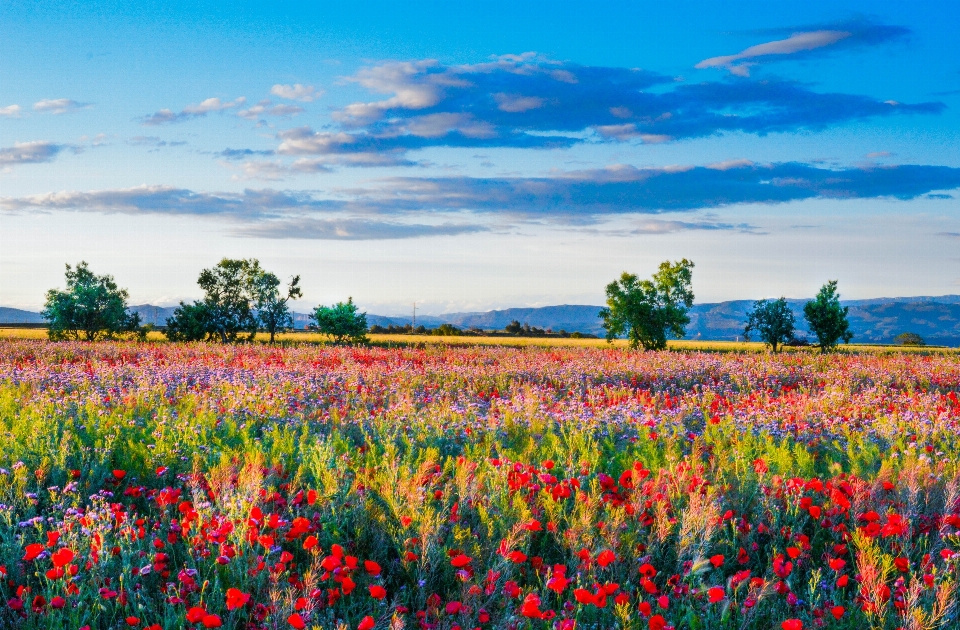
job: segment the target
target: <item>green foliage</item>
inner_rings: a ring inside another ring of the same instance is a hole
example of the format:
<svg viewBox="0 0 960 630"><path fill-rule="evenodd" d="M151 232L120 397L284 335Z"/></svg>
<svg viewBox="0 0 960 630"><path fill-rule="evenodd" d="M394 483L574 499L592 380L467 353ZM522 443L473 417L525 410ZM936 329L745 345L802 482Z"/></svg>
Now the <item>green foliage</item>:
<svg viewBox="0 0 960 630"><path fill-rule="evenodd" d="M310 324L309 328L332 337L335 344L350 343L366 343L367 326L366 313L359 312L351 297L346 303L340 302L331 307L321 306L316 307L310 317L314 323Z"/></svg>
<svg viewBox="0 0 960 630"><path fill-rule="evenodd" d="M905 332L898 335L894 338L894 344L906 346L925 346L926 344L922 337L919 334L910 332Z"/></svg>
<svg viewBox="0 0 960 630"><path fill-rule="evenodd" d="M192 304L181 302L171 318L166 319L167 328L165 332L166 337L172 341L198 341L209 340L212 335L212 329L209 320L209 312L205 303L197 301Z"/></svg>
<svg viewBox="0 0 960 630"><path fill-rule="evenodd" d="M260 325L270 336L270 343L274 342L276 333L285 331L293 328L293 318L287 302L302 296L302 292L299 286L299 276L294 276L288 286L285 297L280 292L280 280L275 274L268 272L262 272L253 279L253 287L256 298L256 315Z"/></svg>
<svg viewBox="0 0 960 630"><path fill-rule="evenodd" d="M242 332L248 332L250 341L255 337L258 322L254 313L254 306L256 299L255 280L263 272L257 259L230 259L224 258L215 267L203 270L198 279L198 284L205 294L203 302L207 309L208 324L212 333L218 336L223 343L236 341Z"/></svg>
<svg viewBox="0 0 960 630"><path fill-rule="evenodd" d="M256 259L230 259L224 258L215 267L202 270L197 282L205 294L203 300L188 304L182 302L172 317L167 320L167 337L174 341L193 341L217 339L225 343L238 341L244 332L248 333L247 340L253 340L259 327L270 333L270 343L274 341L276 333L292 328L293 322L287 301L300 297L299 276L295 276L290 282L285 297L280 291L280 281L275 274L263 270Z"/></svg>
<svg viewBox="0 0 960 630"><path fill-rule="evenodd" d="M664 261L650 280L639 280L637 276L624 272L618 280L606 286L607 306L600 311L608 342L618 337L627 336L632 348L642 345L645 350L662 350L666 348L668 335L679 338L685 334L685 326L690 322L687 312L693 306L694 295L691 288L693 262L684 259L675 263Z"/></svg>
<svg viewBox="0 0 960 630"><path fill-rule="evenodd" d="M771 346L773 352L777 353L778 345L787 343L793 338L794 330L794 316L787 303L785 297L773 301L761 300L755 302L753 308L748 314L748 319L744 329L744 337L749 340L751 333L756 333L760 340Z"/></svg>
<svg viewBox="0 0 960 630"><path fill-rule="evenodd" d="M835 348L841 340L846 344L852 339L853 335L849 328L847 317L848 307L842 307L840 304L836 280L831 280L822 286L815 299L806 303L804 307L804 313L811 331L817 337L819 346L822 352Z"/></svg>
<svg viewBox="0 0 960 630"><path fill-rule="evenodd" d="M91 341L113 337L120 333L135 332L140 324L139 315L127 311L128 291L119 288L111 275L96 276L89 268L87 263L82 261L74 269L66 265L66 291L52 289L47 292L45 306L41 314L50 324L48 335L51 340L80 340Z"/></svg>
<svg viewBox="0 0 960 630"><path fill-rule="evenodd" d="M458 336L463 334L462 330L448 323L444 323L438 327L433 330L431 334L438 336Z"/></svg>

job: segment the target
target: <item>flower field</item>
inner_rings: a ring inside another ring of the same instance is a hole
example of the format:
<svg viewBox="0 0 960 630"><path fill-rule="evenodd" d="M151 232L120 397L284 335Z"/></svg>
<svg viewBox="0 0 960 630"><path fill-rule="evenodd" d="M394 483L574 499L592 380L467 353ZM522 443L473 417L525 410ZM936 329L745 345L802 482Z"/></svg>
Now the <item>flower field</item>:
<svg viewBox="0 0 960 630"><path fill-rule="evenodd" d="M485 347L409 349L238 346L110 343L83 344L1 340L0 356L0 628L126 628L523 629L908 629L959 628L957 580L960 563L960 360L950 355L636 353L618 349Z"/></svg>

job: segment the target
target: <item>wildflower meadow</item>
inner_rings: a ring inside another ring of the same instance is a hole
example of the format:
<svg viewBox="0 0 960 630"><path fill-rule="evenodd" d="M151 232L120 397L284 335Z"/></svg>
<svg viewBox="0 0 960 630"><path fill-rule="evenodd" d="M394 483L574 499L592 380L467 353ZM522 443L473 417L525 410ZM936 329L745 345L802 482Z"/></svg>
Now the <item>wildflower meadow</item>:
<svg viewBox="0 0 960 630"><path fill-rule="evenodd" d="M884 354L637 352L619 348L456 347L406 348L47 342L3 339L0 346L0 627L171 630L177 628L298 629L516 629L755 630L956 628L960 555L959 363L954 355Z"/></svg>

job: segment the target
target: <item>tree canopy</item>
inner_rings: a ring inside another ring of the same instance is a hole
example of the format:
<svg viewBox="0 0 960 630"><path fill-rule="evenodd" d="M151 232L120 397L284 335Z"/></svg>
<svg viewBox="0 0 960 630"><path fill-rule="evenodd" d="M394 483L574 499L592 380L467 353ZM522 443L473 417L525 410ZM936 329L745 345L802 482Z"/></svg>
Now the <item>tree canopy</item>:
<svg viewBox="0 0 960 630"><path fill-rule="evenodd" d="M761 300L755 302L752 309L748 314L748 318L744 330L744 335L748 340L754 333L762 341L771 346L773 352L776 353L779 345L787 343L793 338L795 321L794 315L785 298L781 297L775 301Z"/></svg>
<svg viewBox="0 0 960 630"><path fill-rule="evenodd" d="M260 324L256 309L259 300L266 295L261 292L265 285L258 285L258 281L266 274L257 259L232 259L224 258L214 267L202 270L197 283L204 292L203 299L188 305L182 302L172 317L167 320L167 335L169 339L187 341L217 338L224 343L238 341L243 333L247 333L246 340L253 340Z"/></svg>
<svg viewBox="0 0 960 630"><path fill-rule="evenodd" d="M51 289L47 293L42 316L49 322L48 337L53 340L79 339L89 341L113 337L120 333L135 332L140 326L139 314L127 312L128 291L119 288L111 275L99 276L93 273L86 262L82 261L74 269L67 263L65 275L66 290Z"/></svg>
<svg viewBox="0 0 960 630"><path fill-rule="evenodd" d="M270 343L274 342L276 333L294 328L293 316L288 305L289 300L298 298L302 296L302 292L299 286L299 276L293 276L285 294L280 291L281 282L275 274L268 272L262 272L253 279L253 290L256 296L256 316L261 328L265 330L270 336Z"/></svg>
<svg viewBox="0 0 960 630"><path fill-rule="evenodd" d="M688 311L693 306L692 276L693 262L684 259L674 263L664 261L650 280L641 280L635 275L624 272L619 279L606 286L607 306L599 311L608 342L618 337L626 336L632 349L642 345L645 350L661 350L666 348L668 336L682 338L689 320Z"/></svg>
<svg viewBox="0 0 960 630"><path fill-rule="evenodd" d="M367 324L366 313L360 313L350 297L346 303L340 302L331 307L321 305L315 308L310 317L313 323L309 325L310 329L331 336L335 344L352 343L366 343Z"/></svg>
<svg viewBox="0 0 960 630"><path fill-rule="evenodd" d="M845 343L849 343L853 336L847 319L848 307L842 307L840 303L836 280L831 280L822 286L814 300L807 302L804 307L804 314L811 332L817 337L821 352L825 352L836 347L841 340Z"/></svg>

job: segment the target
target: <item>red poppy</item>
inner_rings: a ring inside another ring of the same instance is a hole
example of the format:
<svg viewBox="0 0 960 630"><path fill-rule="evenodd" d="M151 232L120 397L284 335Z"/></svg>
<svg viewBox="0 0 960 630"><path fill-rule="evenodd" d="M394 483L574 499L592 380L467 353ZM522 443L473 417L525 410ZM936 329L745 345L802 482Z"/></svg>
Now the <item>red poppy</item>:
<svg viewBox="0 0 960 630"><path fill-rule="evenodd" d="M376 585L370 585L369 588L369 592L371 597L378 600L381 600L385 598L387 594L386 590L382 586Z"/></svg>
<svg viewBox="0 0 960 630"><path fill-rule="evenodd" d="M244 607L250 600L250 594L244 593L238 589L234 588L229 588L226 592L226 606L228 610L233 610Z"/></svg>
<svg viewBox="0 0 960 630"><path fill-rule="evenodd" d="M599 566L605 568L615 561L616 557L613 551L609 550L604 550L597 555L596 561Z"/></svg>
<svg viewBox="0 0 960 630"><path fill-rule="evenodd" d="M218 628L222 626L222 622L221 618L217 615L213 614L208 614L203 617L201 621L202 625L206 628Z"/></svg>
<svg viewBox="0 0 960 630"><path fill-rule="evenodd" d="M25 550L25 554L23 558L24 561L31 561L37 558L44 550L44 545L37 543L26 545Z"/></svg>
<svg viewBox="0 0 960 630"><path fill-rule="evenodd" d="M803 624L801 620L797 619L789 619L782 622L781 626L782 630L803 630Z"/></svg>
<svg viewBox="0 0 960 630"><path fill-rule="evenodd" d="M303 630L306 626L305 622L301 615L297 613L292 613L287 619L288 624L296 630Z"/></svg>
<svg viewBox="0 0 960 630"><path fill-rule="evenodd" d="M189 623L199 623L206 615L206 611L201 607L196 606L189 609L186 614L186 618Z"/></svg>
<svg viewBox="0 0 960 630"><path fill-rule="evenodd" d="M370 616L365 616L358 625L357 630L372 630L375 625L375 620Z"/></svg>
<svg viewBox="0 0 960 630"><path fill-rule="evenodd" d="M665 630L667 623L665 619L662 615L657 614L652 616L648 621L649 630Z"/></svg>
<svg viewBox="0 0 960 630"><path fill-rule="evenodd" d="M55 567L62 568L71 562L75 556L72 550L68 548L62 548L52 553L51 559Z"/></svg>
<svg viewBox="0 0 960 630"><path fill-rule="evenodd" d="M473 561L470 557L463 554L459 554L450 559L451 565L456 568L461 568L468 565Z"/></svg>
<svg viewBox="0 0 960 630"><path fill-rule="evenodd" d="M708 596L710 603L715 603L720 601L725 598L725 591L722 587L717 586L711 587L708 591Z"/></svg>

